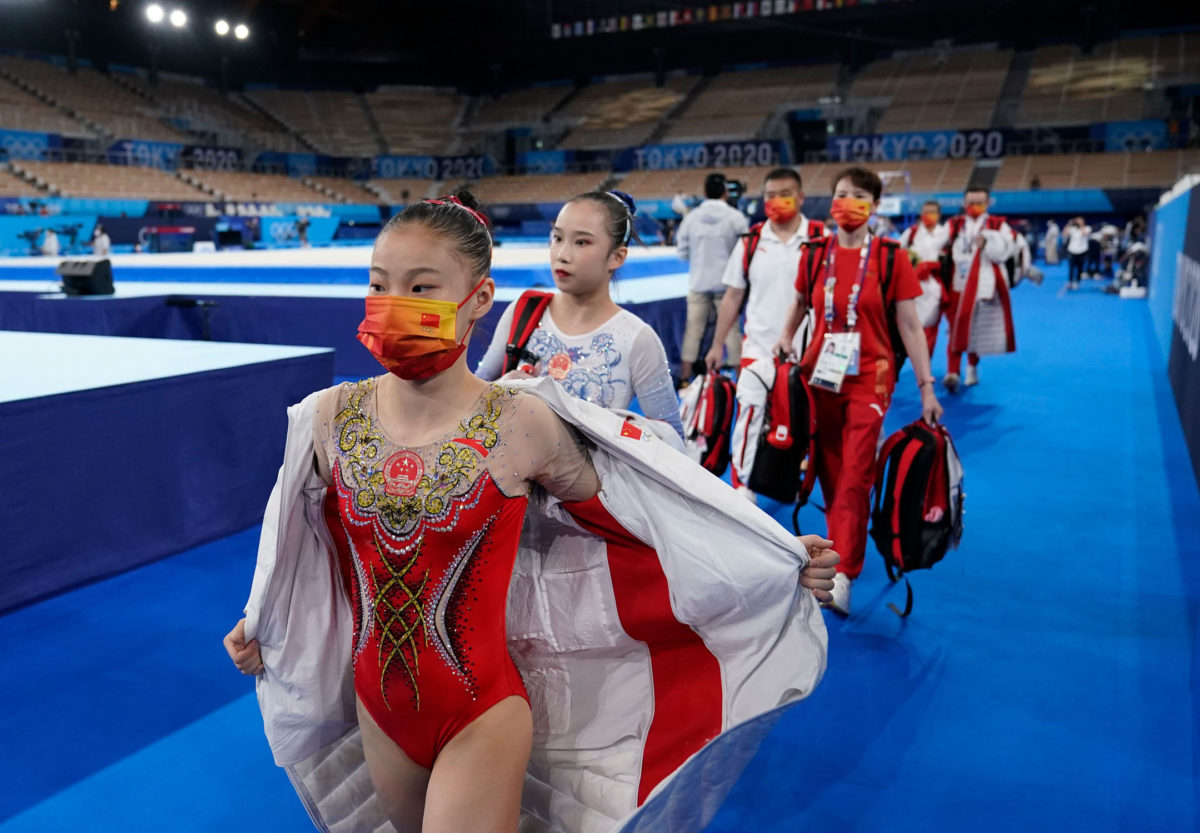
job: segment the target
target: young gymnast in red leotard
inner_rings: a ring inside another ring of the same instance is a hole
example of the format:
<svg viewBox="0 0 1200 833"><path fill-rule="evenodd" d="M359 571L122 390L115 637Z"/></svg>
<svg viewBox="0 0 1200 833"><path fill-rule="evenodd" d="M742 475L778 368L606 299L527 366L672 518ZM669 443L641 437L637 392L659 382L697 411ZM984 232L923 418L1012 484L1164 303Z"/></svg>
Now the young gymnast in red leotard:
<svg viewBox="0 0 1200 833"><path fill-rule="evenodd" d="M489 276L492 240L485 220L466 193L412 206L388 223L375 243L361 340L390 372L379 377L329 389L320 396L314 427L315 466L328 487L324 508L354 615L353 678L365 760L382 807L399 832L516 831L532 732L528 695L507 650L504 610L529 491L535 483L567 504L596 497L601 485L582 441L541 399L480 380L468 370L464 353L470 329L490 309L495 287ZM256 642L246 642L243 619L224 640L230 655L244 673L258 673L263 667ZM801 580L821 597L831 584L836 553L818 553L814 555Z"/></svg>

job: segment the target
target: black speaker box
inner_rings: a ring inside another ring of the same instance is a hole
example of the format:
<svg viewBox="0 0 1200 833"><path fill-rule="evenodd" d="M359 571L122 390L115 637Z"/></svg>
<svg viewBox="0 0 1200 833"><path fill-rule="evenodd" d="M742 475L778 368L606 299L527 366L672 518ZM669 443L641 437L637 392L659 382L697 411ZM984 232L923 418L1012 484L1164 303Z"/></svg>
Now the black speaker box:
<svg viewBox="0 0 1200 833"><path fill-rule="evenodd" d="M57 268L57 272L62 278L63 290L65 294L73 296L98 295L110 295L114 293L111 262L108 258L99 260L63 260Z"/></svg>

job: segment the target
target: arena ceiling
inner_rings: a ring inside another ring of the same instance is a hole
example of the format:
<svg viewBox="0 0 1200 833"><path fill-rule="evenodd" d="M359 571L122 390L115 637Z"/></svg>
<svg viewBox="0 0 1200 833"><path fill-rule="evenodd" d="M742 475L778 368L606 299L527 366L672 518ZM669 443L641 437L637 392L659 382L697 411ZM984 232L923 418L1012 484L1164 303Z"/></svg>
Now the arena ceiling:
<svg viewBox="0 0 1200 833"><path fill-rule="evenodd" d="M150 25L144 16L147 0L0 0L0 48L66 54L73 39L77 55L105 64L118 63L216 77L223 62L231 82L271 81L370 87L382 83L446 84L479 91L516 83L678 67L714 70L724 64L791 59L866 61L881 52L927 46L940 39L1025 45L1065 40L1081 42L1113 36L1121 30L1195 24L1187 3L1146 0L1133 4L1109 0L921 0L858 2L857 6L774 17L563 39L552 39L553 24L697 8L701 4L643 0L266 0L157 0L168 10L181 7L190 15L186 28ZM213 23L219 18L248 24L252 35L243 42L214 36Z"/></svg>

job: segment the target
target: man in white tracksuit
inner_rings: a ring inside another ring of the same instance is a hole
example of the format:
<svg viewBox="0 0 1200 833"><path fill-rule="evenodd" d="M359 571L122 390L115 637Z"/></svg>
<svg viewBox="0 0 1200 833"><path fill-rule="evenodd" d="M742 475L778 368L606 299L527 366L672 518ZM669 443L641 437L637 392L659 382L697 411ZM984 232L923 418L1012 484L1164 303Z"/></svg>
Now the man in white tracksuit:
<svg viewBox="0 0 1200 833"><path fill-rule="evenodd" d="M677 232L676 241L678 256L689 263L689 286L687 300L687 317L681 352L681 373L684 377L703 372L703 366L697 366L702 339L710 319L714 317L725 289L722 279L730 254L741 236L748 232L748 222L745 216L726 202L726 181L723 174L713 173L705 178L704 189L706 199L685 216ZM725 339L728 362L734 366L740 362L742 333L740 326L735 321Z"/></svg>

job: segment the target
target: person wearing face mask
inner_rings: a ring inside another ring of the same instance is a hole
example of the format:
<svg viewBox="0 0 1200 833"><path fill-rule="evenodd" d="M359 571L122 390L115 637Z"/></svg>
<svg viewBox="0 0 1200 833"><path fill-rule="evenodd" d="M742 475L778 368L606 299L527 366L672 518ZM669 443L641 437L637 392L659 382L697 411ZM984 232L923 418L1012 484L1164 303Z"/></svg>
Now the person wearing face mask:
<svg viewBox="0 0 1200 833"><path fill-rule="evenodd" d="M517 309L542 293L534 292L508 306L498 322L489 347L477 366L476 375L487 380L553 377L569 394L609 409L628 409L635 397L644 416L667 423L683 441L683 431L676 394L662 341L649 325L611 300L610 286L614 272L624 264L633 235L633 218L637 209L632 197L621 191L583 193L567 202L556 219L551 232L550 261L558 291L526 326L536 326L523 348L524 357L518 361L508 346Z"/></svg>
<svg viewBox="0 0 1200 833"><path fill-rule="evenodd" d="M900 245L911 252L915 259L914 265L923 294L917 301L918 315L925 330L929 354L932 357L943 312L946 308L947 291L942 282L941 254L949 238L947 225L941 222L940 205L936 200L928 200L923 204L920 220L905 230L900 237Z"/></svg>
<svg viewBox="0 0 1200 833"><path fill-rule="evenodd" d="M721 365L724 340L744 307L745 317L740 366L744 368L758 359L770 357L772 347L783 323L802 243L822 236L825 230L822 222L810 220L801 213L804 197L800 174L791 168L781 167L768 172L764 181L764 207L768 221L754 225L734 248L728 259L722 280L726 288L719 309L713 345L704 359L708 368L713 371Z"/></svg>
<svg viewBox="0 0 1200 833"><path fill-rule="evenodd" d="M965 384L970 387L978 383L978 368L981 353L1002 353L1015 351L1015 339L1008 288L1010 284L1006 263L1016 250L1015 237L1005 218L989 214L990 190L982 187L967 187L964 196L964 213L948 221L949 237L946 248L953 266L953 278L949 295L948 315L951 321L947 372L942 383L952 394L959 388L962 352L969 352Z"/></svg>
<svg viewBox="0 0 1200 833"><path fill-rule="evenodd" d="M332 829L514 833L523 809L545 827L577 833L599 833L636 816L652 791L693 755L711 754L735 777L754 750L755 716L809 694L823 672L827 643L816 601L828 597L837 556L819 536L792 539L768 517L728 498L728 487L627 419L568 395L549 378L496 385L473 376L464 356L471 332L493 303L491 227L467 192L411 205L386 224L375 243L359 339L387 371L384 375L319 391L290 409L284 462L268 504L247 614L223 640L236 668L255 677L268 740L319 828ZM711 820L713 809L677 829L696 833ZM736 580L726 580L729 550L739 549Z"/></svg>
<svg viewBox="0 0 1200 833"><path fill-rule="evenodd" d="M896 243L869 233L868 220L879 204L883 183L872 170L851 166L835 176L831 214L839 227L836 235L807 243L802 252L789 308L774 348L777 354L792 355L796 331L811 306L815 328L810 342L800 359L800 367L812 390L817 421L816 472L826 504L828 534L835 537L843 554L828 607L843 615L850 613L851 583L861 572L864 563L877 442L904 353L912 364L921 394L923 419L932 424L940 418L943 409L935 396L926 339L914 302L922 293L908 256Z"/></svg>

